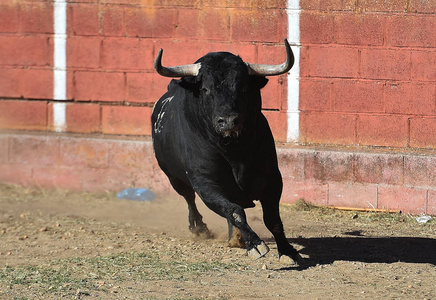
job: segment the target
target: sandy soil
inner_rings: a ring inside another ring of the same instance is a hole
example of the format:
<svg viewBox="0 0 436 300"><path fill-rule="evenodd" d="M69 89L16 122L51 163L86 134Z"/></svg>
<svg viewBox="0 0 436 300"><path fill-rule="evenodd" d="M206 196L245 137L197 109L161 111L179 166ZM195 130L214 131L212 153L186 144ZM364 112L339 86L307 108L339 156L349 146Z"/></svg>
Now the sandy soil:
<svg viewBox="0 0 436 300"><path fill-rule="evenodd" d="M114 194L96 194L23 188L9 185L0 185L0 299L239 299L348 299L352 297L379 299L436 299L436 220L420 225L413 216L339 211L323 208L314 208L303 204L282 206L282 218L288 238L306 260L306 265L297 268L280 265L274 241L262 222L261 207L247 210L249 224L272 249L265 257L254 261L246 257L245 250L227 247L227 223L199 203L199 208L209 228L215 235L214 239L203 240L192 236L188 229L187 208L183 199L176 197L158 197L154 202L140 202L117 199ZM70 270L66 279L55 281L54 274L59 277L63 268ZM80 278L81 282L69 283L69 278ZM36 277L44 273L50 278ZM103 265L110 257L111 263Z"/></svg>

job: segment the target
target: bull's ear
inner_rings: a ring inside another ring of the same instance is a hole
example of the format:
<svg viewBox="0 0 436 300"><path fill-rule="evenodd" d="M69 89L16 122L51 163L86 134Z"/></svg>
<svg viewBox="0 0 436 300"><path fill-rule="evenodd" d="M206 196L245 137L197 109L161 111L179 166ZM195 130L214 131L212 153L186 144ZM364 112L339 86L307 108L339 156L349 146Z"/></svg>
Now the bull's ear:
<svg viewBox="0 0 436 300"><path fill-rule="evenodd" d="M255 86L256 88L261 89L268 83L268 79L266 77L260 76L250 76L250 80L251 84Z"/></svg>
<svg viewBox="0 0 436 300"><path fill-rule="evenodd" d="M181 79L179 85L185 89L187 89L191 91L196 95L198 95L199 94L200 84L197 77L191 76L190 77L186 77Z"/></svg>

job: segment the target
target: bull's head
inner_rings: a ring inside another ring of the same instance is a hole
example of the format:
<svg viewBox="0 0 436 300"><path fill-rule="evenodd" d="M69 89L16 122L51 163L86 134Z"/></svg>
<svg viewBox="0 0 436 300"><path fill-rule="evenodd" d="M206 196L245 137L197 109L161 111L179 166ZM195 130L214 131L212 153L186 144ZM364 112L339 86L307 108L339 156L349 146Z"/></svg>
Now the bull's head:
<svg viewBox="0 0 436 300"><path fill-rule="evenodd" d="M273 76L282 74L288 72L294 64L294 56L287 40L285 38L285 45L287 56L286 62L279 65L256 64L244 63L240 57L227 52L209 53L198 60L193 64L171 67L164 67L161 62L162 58L163 50L160 50L154 63L154 67L159 74L166 77L182 77L182 83L191 90L200 100L200 104L204 109L206 114L210 119L216 132L225 137L232 137L237 136L242 132L247 114L251 114L255 112L249 109L253 106L260 111L260 90L267 82L264 76Z"/></svg>

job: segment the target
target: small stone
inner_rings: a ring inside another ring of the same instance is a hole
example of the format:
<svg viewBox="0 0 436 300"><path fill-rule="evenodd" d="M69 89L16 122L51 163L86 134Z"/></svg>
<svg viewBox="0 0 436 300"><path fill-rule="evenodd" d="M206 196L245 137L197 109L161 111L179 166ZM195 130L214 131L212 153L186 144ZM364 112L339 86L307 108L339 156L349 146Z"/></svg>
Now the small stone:
<svg viewBox="0 0 436 300"><path fill-rule="evenodd" d="M296 265L297 263L290 257L286 255L282 255L279 260L281 264L292 265Z"/></svg>

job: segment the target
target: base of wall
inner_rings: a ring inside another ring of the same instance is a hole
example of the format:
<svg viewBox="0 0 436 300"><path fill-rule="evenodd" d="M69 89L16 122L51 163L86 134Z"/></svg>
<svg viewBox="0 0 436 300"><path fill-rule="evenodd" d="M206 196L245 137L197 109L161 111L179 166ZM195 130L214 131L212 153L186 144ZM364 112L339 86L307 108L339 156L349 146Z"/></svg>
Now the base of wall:
<svg viewBox="0 0 436 300"><path fill-rule="evenodd" d="M379 208L400 210L405 213L436 215L436 152L417 152L383 151L375 149L326 148L301 146L277 145L278 158L284 182L282 202L291 204L300 198L315 204L365 208ZM14 132L0 133L0 182L47 188L57 188L98 192L105 191L117 191L132 186L148 188L160 194L174 193L167 178L159 168L154 157L151 139L97 136L92 137L80 135Z"/></svg>

